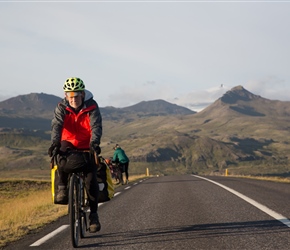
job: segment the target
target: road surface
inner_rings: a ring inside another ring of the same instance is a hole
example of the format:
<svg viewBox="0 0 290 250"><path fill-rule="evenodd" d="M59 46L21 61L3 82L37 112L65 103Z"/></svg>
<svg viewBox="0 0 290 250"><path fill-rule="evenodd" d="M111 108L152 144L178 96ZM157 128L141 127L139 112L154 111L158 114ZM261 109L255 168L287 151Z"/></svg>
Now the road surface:
<svg viewBox="0 0 290 250"><path fill-rule="evenodd" d="M109 202L102 204L99 208L99 215L102 226L101 232L94 234L87 234L87 238L80 240L80 249L123 249L149 250L156 249L215 249L247 249L251 250L280 249L290 249L290 198L290 184L230 177L204 177L193 175L183 175L181 176L172 176L154 177L130 183L126 186L119 187L116 191L116 196ZM68 224L68 217L66 216L47 226L37 234L29 235L21 240L8 246L3 249L27 249L56 250L73 249L70 238Z"/></svg>

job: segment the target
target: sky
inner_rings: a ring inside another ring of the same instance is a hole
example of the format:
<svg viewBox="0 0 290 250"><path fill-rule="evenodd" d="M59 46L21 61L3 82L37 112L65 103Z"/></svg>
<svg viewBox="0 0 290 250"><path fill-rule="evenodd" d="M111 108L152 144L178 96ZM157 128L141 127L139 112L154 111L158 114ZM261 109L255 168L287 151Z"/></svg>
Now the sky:
<svg viewBox="0 0 290 250"><path fill-rule="evenodd" d="M227 91L239 85L253 93L269 99L285 101L290 101L290 1L145 1L12 1L0 1L0 65L1 69L0 102L12 97L34 93L44 93L64 97L62 85L68 77L79 77L84 81L86 88L92 92L100 107L112 106L117 107L127 107L140 102L161 99L199 112L219 98Z"/></svg>

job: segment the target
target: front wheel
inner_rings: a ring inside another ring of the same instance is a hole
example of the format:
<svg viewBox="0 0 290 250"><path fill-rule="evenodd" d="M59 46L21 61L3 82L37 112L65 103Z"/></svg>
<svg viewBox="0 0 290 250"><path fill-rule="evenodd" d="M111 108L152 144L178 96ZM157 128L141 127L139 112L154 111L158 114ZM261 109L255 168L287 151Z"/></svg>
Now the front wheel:
<svg viewBox="0 0 290 250"><path fill-rule="evenodd" d="M84 187L83 187L81 192L82 194L82 199L81 208L82 206L80 217L80 224L81 222L80 230L80 234L81 238L85 238L85 232L87 231L88 219L88 211L87 213L88 207L86 193Z"/></svg>
<svg viewBox="0 0 290 250"><path fill-rule="evenodd" d="M71 238L73 247L78 247L80 229L79 228L80 221L79 220L79 195L80 189L79 191L78 180L77 178L73 173L70 179L69 194L69 220L70 224Z"/></svg>

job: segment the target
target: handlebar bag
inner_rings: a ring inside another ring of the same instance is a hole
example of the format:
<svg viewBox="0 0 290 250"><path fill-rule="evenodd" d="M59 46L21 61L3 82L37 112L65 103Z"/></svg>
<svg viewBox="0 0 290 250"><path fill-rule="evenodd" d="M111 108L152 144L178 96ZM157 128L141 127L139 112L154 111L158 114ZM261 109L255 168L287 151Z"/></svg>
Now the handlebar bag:
<svg viewBox="0 0 290 250"><path fill-rule="evenodd" d="M79 172L84 171L90 164L90 157L89 152L82 152L72 151L74 152L69 152L64 155L60 156L59 161L58 159L60 169L68 173Z"/></svg>

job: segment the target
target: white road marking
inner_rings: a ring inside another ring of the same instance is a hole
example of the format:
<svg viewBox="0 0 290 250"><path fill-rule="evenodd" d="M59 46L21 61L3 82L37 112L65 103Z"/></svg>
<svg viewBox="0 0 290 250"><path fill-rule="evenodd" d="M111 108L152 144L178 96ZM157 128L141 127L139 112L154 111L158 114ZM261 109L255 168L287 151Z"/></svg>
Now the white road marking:
<svg viewBox="0 0 290 250"><path fill-rule="evenodd" d="M120 194L122 192L116 192L114 195L114 197Z"/></svg>
<svg viewBox="0 0 290 250"><path fill-rule="evenodd" d="M277 220L281 222L288 227L290 227L290 220L284 216L272 210L265 206L246 196L230 188L219 183L206 178L195 175L191 175L198 178L203 179L221 187L232 193L242 199L259 209L265 213L269 215Z"/></svg>
<svg viewBox="0 0 290 250"><path fill-rule="evenodd" d="M128 187L124 188L126 190L131 188L131 186L126 186Z"/></svg>
<svg viewBox="0 0 290 250"><path fill-rule="evenodd" d="M37 241L30 245L31 246L39 246L51 238L55 236L55 235L69 227L69 225L62 225L62 226L50 233Z"/></svg>

